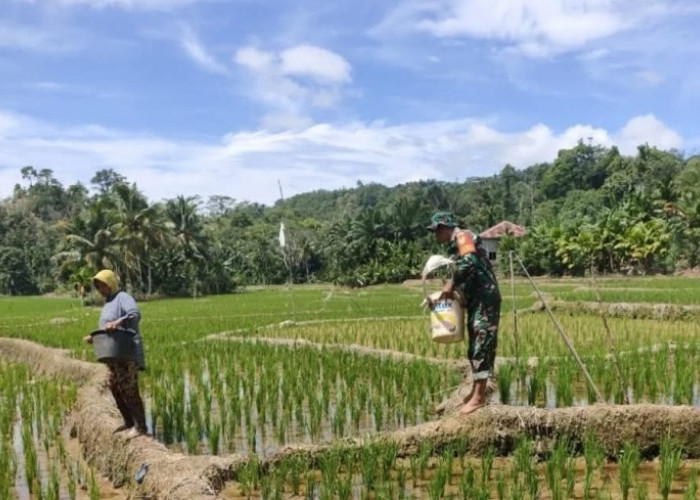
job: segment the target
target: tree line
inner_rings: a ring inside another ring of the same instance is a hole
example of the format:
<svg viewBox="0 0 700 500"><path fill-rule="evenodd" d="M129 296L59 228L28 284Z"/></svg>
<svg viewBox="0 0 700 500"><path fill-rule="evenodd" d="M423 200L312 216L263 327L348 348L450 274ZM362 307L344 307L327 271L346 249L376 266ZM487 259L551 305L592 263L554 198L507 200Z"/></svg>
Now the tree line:
<svg viewBox="0 0 700 500"><path fill-rule="evenodd" d="M528 233L522 238L504 237L501 250L516 249L532 275L580 275L593 268L602 273L668 273L698 265L700 254L700 157L686 157L675 151L664 151L644 145L632 156L624 156L616 149L580 142L575 147L559 151L556 160L519 170L507 165L495 176L467 179L463 182L420 181L389 187L374 183L336 190L318 190L281 200L270 206L219 196L207 198L181 196L157 202L149 201L137 185L110 168L95 172L88 186L78 183L64 187L51 169L21 168L23 182L15 186L12 196L0 202L0 294L25 295L70 290L88 291L92 274L104 266L116 270L130 290L136 294L176 296L229 293L240 285L327 282L356 287L417 277L428 254L441 252L425 228L432 211L453 210L464 226L480 232L506 219L526 227ZM280 222L286 226L286 244L283 250L278 240Z"/></svg>

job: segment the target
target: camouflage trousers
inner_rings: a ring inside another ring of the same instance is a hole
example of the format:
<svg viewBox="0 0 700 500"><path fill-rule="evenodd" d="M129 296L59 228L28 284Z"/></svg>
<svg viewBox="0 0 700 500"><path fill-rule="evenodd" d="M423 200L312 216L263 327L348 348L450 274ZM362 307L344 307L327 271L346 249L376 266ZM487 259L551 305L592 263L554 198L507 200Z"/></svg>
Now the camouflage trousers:
<svg viewBox="0 0 700 500"><path fill-rule="evenodd" d="M115 400L117 406L122 416L126 427L131 427L136 426L137 430L142 433L146 433L147 429L143 402L139 392L138 379L139 366L136 362L131 360L125 361L111 361L107 363L109 370L109 376L108 385Z"/></svg>
<svg viewBox="0 0 700 500"><path fill-rule="evenodd" d="M483 380L493 377L497 343L497 337L500 318L501 297L498 295L493 297L486 297L479 301L467 305L467 328L469 340L468 351L468 356L471 366L474 380Z"/></svg>

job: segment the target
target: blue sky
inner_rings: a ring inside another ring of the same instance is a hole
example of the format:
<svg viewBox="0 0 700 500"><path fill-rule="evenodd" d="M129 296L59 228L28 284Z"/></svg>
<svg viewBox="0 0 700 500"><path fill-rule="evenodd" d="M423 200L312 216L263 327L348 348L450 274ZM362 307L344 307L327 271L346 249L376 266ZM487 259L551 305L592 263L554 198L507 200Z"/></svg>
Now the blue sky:
<svg viewBox="0 0 700 500"><path fill-rule="evenodd" d="M700 154L700 65L700 4L692 0L390 0L301 0L294 2L266 0L0 0L0 198L10 195L24 165L52 169L62 183L88 182L96 170L111 167L139 186L154 201L179 195L228 195L239 201L273 202L279 197L278 178L287 196L306 191L354 186L358 180L390 185L420 179L458 180L497 173L507 162L519 168L554 159L559 149L573 146L580 139L616 146L629 155L642 143Z"/></svg>

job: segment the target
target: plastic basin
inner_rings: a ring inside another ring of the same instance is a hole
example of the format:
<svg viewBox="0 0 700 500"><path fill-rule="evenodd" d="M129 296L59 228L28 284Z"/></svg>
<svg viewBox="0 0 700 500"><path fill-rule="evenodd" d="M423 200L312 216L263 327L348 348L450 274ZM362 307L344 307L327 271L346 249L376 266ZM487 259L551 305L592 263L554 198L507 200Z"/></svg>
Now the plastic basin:
<svg viewBox="0 0 700 500"><path fill-rule="evenodd" d="M134 359L133 332L126 330L115 329L110 331L98 330L91 332L92 341L98 361L103 363L111 361Z"/></svg>

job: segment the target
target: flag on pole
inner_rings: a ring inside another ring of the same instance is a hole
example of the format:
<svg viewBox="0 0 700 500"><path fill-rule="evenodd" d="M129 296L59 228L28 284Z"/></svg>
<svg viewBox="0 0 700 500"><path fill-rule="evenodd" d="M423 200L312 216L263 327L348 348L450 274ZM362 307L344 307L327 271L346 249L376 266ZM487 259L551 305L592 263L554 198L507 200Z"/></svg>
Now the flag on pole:
<svg viewBox="0 0 700 500"><path fill-rule="evenodd" d="M283 221L280 225L279 238L279 243L281 248L285 248L286 244L285 229Z"/></svg>

